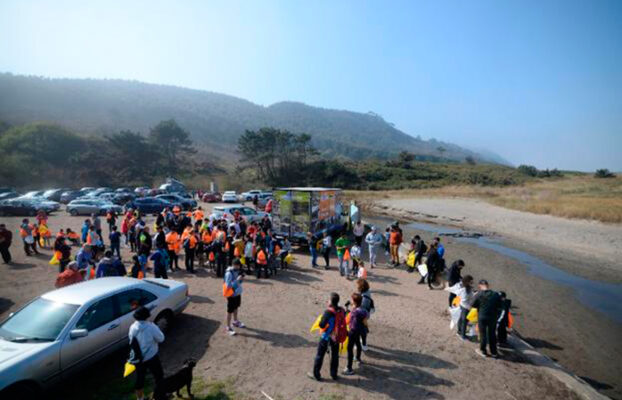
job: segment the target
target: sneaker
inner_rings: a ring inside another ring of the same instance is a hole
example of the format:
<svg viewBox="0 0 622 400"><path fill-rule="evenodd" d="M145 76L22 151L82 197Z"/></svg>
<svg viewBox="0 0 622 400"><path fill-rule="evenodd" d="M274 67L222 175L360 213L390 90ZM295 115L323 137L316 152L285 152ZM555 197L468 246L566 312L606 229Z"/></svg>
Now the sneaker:
<svg viewBox="0 0 622 400"><path fill-rule="evenodd" d="M354 375L354 371L351 369L346 369L348 368L344 369L343 374L344 375L349 376Z"/></svg>
<svg viewBox="0 0 622 400"><path fill-rule="evenodd" d="M367 352L369 350L368 346L364 345L362 345L362 351Z"/></svg>
<svg viewBox="0 0 622 400"><path fill-rule="evenodd" d="M318 376L316 376L311 372L307 372L307 377L313 380L320 382L322 381L322 378Z"/></svg>
<svg viewBox="0 0 622 400"><path fill-rule="evenodd" d="M499 354L497 353L493 354L491 354L491 356L493 359L497 359L499 358Z"/></svg>
<svg viewBox="0 0 622 400"><path fill-rule="evenodd" d="M232 328L228 327L225 328L226 333L230 336L232 336L236 335L236 333Z"/></svg>
<svg viewBox="0 0 622 400"><path fill-rule="evenodd" d="M235 327L240 328L245 328L246 326L240 321L234 321L233 324Z"/></svg>
<svg viewBox="0 0 622 400"><path fill-rule="evenodd" d="M475 349L475 353L481 357L486 358L487 358L487 354L484 352L483 352L479 349Z"/></svg>

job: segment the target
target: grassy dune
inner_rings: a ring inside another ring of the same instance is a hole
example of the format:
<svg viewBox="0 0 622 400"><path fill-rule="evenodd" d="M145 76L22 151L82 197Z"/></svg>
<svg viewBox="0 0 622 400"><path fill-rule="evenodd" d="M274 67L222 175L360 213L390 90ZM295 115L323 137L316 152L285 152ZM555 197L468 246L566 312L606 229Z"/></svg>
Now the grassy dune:
<svg viewBox="0 0 622 400"><path fill-rule="evenodd" d="M562 217L594 220L609 223L622 223L622 177L603 179L597 179L590 175L580 174L572 174L560 179L537 179L518 186L496 187L474 185L454 186L448 186L440 188L369 192L359 191L348 191L349 197L365 201L371 201L378 199L396 197L456 197L477 198L502 207L540 214L547 214Z"/></svg>

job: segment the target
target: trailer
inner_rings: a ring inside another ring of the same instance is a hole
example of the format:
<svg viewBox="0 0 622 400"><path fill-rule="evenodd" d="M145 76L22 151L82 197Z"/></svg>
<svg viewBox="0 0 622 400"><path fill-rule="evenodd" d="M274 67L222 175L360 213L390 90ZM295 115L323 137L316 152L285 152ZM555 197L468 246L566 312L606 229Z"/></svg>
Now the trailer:
<svg viewBox="0 0 622 400"><path fill-rule="evenodd" d="M326 231L332 234L343 229L347 214L342 203L342 190L337 188L303 187L287 187L273 189L272 227L275 233L280 236L287 236L293 243L302 244L307 243L307 231L318 236Z"/></svg>

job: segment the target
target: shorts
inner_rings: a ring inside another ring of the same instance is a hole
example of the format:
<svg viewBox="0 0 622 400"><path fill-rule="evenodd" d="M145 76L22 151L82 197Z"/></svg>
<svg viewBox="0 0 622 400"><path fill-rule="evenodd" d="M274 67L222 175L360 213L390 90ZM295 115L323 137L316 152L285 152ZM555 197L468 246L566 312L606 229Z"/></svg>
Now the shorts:
<svg viewBox="0 0 622 400"><path fill-rule="evenodd" d="M232 296L227 298L227 313L232 313L238 309L241 305L241 295L237 295L239 296Z"/></svg>

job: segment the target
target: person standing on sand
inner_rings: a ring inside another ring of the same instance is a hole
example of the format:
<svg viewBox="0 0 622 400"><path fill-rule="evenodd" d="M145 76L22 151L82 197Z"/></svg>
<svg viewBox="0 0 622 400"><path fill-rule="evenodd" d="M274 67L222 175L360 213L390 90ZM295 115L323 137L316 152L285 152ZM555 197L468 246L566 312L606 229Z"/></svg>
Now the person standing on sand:
<svg viewBox="0 0 622 400"><path fill-rule="evenodd" d="M375 307L374 302L371 296L370 285L366 279L359 279L356 281L357 285L357 291L362 295L362 301L361 306L368 314L368 320L371 316L371 314L375 312ZM366 325L364 330L361 333L362 350L365 352L368 351L367 340L367 336L369 331Z"/></svg>
<svg viewBox="0 0 622 400"><path fill-rule="evenodd" d="M312 232L307 232L307 239L309 244L309 248L311 256L311 267L314 268L318 267L317 262L317 250L319 238L311 233Z"/></svg>
<svg viewBox="0 0 622 400"><path fill-rule="evenodd" d="M322 381L321 370L325 354L330 348L330 374L333 380L338 380L339 354L339 344L336 339L337 335L337 318L338 312L345 319L345 311L339 306L340 296L336 293L331 293L330 300L328 307L324 312L320 320L319 325L321 332L321 336L318 345L317 351L314 362L313 372L307 374L310 378L318 381Z"/></svg>
<svg viewBox="0 0 622 400"><path fill-rule="evenodd" d="M146 307L142 306L135 310L133 315L136 321L131 325L128 334L131 352L128 362L136 366L136 376L135 391L137 400L144 400L144 386L147 369L152 373L155 383L153 398L159 399L166 395L163 392L164 374L161 362L158 354L159 350L158 344L163 342L166 338L157 325L147 320L150 318L150 312Z"/></svg>
<svg viewBox="0 0 622 400"><path fill-rule="evenodd" d="M460 259L453 262L448 272L447 278L448 282L448 286L451 287L459 283L462 279L461 274L461 270L465 265L464 260ZM451 309L453 301L456 296L454 293L450 292L448 302L449 302L449 306Z"/></svg>
<svg viewBox="0 0 622 400"><path fill-rule="evenodd" d="M339 269L341 276L347 277L349 274L349 260L345 259L345 253L348 249L349 245L349 242L344 231L341 235L335 242L335 246L339 262Z"/></svg>
<svg viewBox="0 0 622 400"><path fill-rule="evenodd" d="M466 340L467 315L471 308L471 304L473 300L474 294L472 286L473 282L473 277L470 275L466 275L461 281L449 287L450 292L455 296L459 296L460 300L459 306L461 311L457 326L457 334L462 340Z"/></svg>
<svg viewBox="0 0 622 400"><path fill-rule="evenodd" d="M22 238L24 245L24 249L26 256L32 256L31 249L35 254L39 254L36 248L35 243L35 239L33 235L34 230L32 225L30 224L28 219L23 219L22 223L20 227L20 235Z"/></svg>
<svg viewBox="0 0 622 400"><path fill-rule="evenodd" d="M373 268L377 265L376 262L378 249L383 241L382 234L378 233L377 229L374 225L368 234L365 239L365 241L368 245L369 251L369 257L370 267Z"/></svg>
<svg viewBox="0 0 622 400"><path fill-rule="evenodd" d="M489 289L489 283L485 280L479 281L479 290L474 299L472 307L478 309L478 327L480 339L480 348L476 349L476 353L483 357L487 357L487 344L490 348L491 357L498 358L496 332L497 322L502 305L502 300L500 294Z"/></svg>
<svg viewBox="0 0 622 400"><path fill-rule="evenodd" d="M362 246L363 239L365 230L365 227L359 219L354 225L352 229L353 230L353 234L355 238L355 242L359 247Z"/></svg>
<svg viewBox="0 0 622 400"><path fill-rule="evenodd" d="M325 269L328 270L330 266L329 267L330 258L330 254L332 246L332 239L328 232L324 232L322 242L322 252L325 262Z"/></svg>
<svg viewBox="0 0 622 400"><path fill-rule="evenodd" d="M362 297L360 293L353 293L351 298L354 308L349 315L349 326L347 352L347 366L343 373L345 375L353 375L354 373L352 367L354 356L354 346L357 347L356 361L360 364L362 363L361 358L362 347L361 346L361 337L363 333L367 328L367 322L368 314L366 310L361 307Z"/></svg>
<svg viewBox="0 0 622 400"><path fill-rule="evenodd" d="M225 329L227 334L233 337L236 333L232 327L241 328L245 328L245 326L238 318L238 311L241 304L241 298L243 290L242 286L244 277L241 273L241 263L239 259L235 259L232 266L227 268L224 279L226 287L233 290L233 294L227 298L227 312L226 325Z"/></svg>
<svg viewBox="0 0 622 400"><path fill-rule="evenodd" d="M401 230L397 224L397 223L391 227L390 235L389 240L391 260L392 267L398 267L400 263L399 256L399 248L402 242L402 237Z"/></svg>
<svg viewBox="0 0 622 400"><path fill-rule="evenodd" d="M6 224L0 224L0 253L5 264L11 264L12 259L9 248L10 248L12 241L12 232L6 229Z"/></svg>

